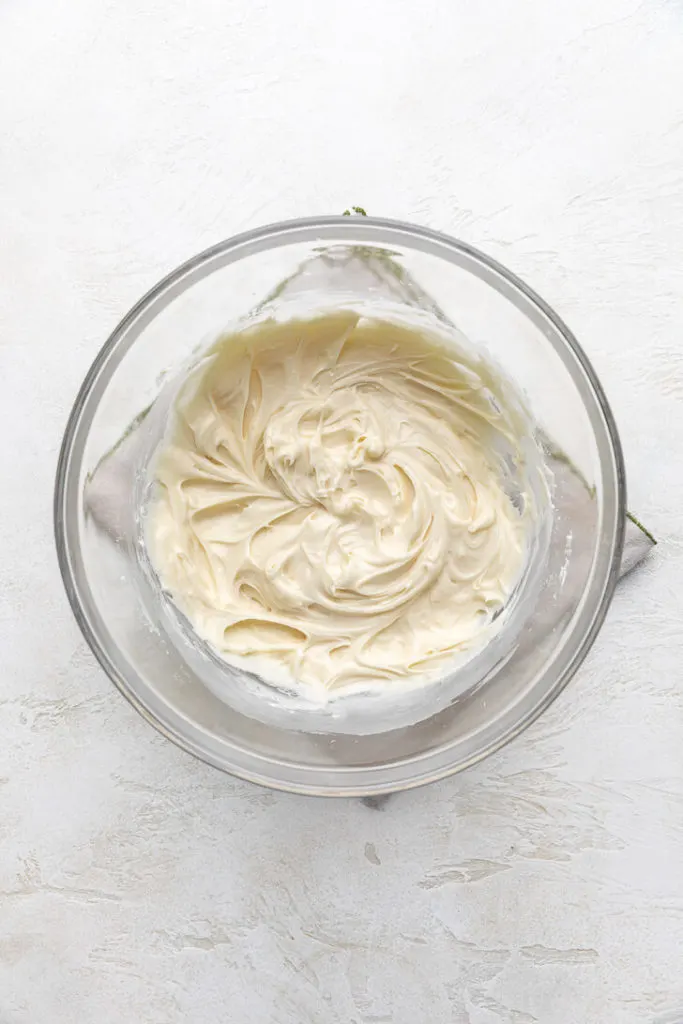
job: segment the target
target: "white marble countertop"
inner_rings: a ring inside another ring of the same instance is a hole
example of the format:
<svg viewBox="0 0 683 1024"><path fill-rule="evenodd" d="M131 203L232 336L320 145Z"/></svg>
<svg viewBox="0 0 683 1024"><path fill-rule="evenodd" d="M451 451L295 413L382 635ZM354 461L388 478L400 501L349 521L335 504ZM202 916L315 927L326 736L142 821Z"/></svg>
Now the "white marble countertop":
<svg viewBox="0 0 683 1024"><path fill-rule="evenodd" d="M679 0L526 1L412 0L193 0L6 0L0 7L0 424L0 1024L225 1024L421 1024L673 1024L683 1019L683 487L683 10ZM632 504L661 540L653 558L621 584L606 625L588 661L557 703L518 741L466 775L390 799L382 808L274 794L224 776L174 748L140 719L97 668L72 619L58 574L51 529L52 480L61 433L79 382L110 329L137 298L176 263L220 238L261 223L305 214L340 212L349 204L442 229L482 248L528 280L572 325L604 381L623 435Z"/></svg>

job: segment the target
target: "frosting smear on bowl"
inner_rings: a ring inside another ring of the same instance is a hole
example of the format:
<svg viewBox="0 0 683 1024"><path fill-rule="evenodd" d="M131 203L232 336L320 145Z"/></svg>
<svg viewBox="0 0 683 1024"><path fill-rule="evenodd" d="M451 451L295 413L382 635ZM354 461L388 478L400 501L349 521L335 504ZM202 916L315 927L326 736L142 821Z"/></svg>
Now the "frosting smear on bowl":
<svg viewBox="0 0 683 1024"><path fill-rule="evenodd" d="M525 563L532 506L516 471L525 420L502 397L501 385L487 363L417 328L349 313L335 313L309 320L265 321L218 341L181 385L151 471L155 484L146 517L145 543L161 584L198 634L225 659L252 669L269 681L335 694L352 689L430 680L457 654L480 647L519 580Z"/></svg>

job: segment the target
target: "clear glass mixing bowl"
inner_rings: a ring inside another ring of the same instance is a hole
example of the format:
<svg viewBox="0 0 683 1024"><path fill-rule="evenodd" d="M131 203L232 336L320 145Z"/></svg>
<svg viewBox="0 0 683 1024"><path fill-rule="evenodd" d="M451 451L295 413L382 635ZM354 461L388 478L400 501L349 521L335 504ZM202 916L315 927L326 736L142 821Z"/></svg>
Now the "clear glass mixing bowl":
<svg viewBox="0 0 683 1024"><path fill-rule="evenodd" d="M414 786L463 769L497 749L528 726L566 685L590 648L604 618L618 576L625 521L625 478L619 438L605 396L585 355L565 325L537 295L499 264L467 245L432 231L399 222L369 218L329 217L278 224L235 237L191 259L152 289L127 315L103 347L85 379L68 422L58 466L55 499L55 529L60 566L71 605L89 645L116 685L147 719L174 742L216 767L265 785L307 794L368 795ZM247 675L231 669L230 704L216 696L207 681L202 653L168 633L141 571L139 516L143 471L158 434L174 377L225 328L265 315L294 316L342 306L453 327L486 353L525 397L552 477L552 518L544 556L534 583L535 597L498 656L478 662L477 674L444 698L440 687L426 687L415 720L388 729L370 718L366 730L337 728L333 720L267 712L245 699Z"/></svg>

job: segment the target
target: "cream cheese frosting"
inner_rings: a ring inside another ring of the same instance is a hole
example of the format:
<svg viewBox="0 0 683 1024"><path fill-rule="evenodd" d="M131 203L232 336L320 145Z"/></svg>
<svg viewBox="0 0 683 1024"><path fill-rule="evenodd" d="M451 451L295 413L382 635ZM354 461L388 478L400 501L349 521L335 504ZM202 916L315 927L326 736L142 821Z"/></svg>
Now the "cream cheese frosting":
<svg viewBox="0 0 683 1024"><path fill-rule="evenodd" d="M335 694L352 688L434 678L456 654L478 646L520 578L525 559L529 509L510 489L510 452L518 453L519 428L487 364L413 327L338 312L306 321L264 321L218 341L181 385L152 470L155 488L146 514L145 536L150 558L162 585L199 635L226 659L253 669L266 679Z"/></svg>

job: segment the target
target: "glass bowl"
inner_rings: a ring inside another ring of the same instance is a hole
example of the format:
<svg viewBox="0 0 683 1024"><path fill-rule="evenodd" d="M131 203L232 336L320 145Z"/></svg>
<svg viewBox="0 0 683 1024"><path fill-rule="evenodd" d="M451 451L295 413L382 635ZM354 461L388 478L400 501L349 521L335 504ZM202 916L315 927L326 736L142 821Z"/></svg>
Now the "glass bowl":
<svg viewBox="0 0 683 1024"><path fill-rule="evenodd" d="M604 619L619 572L625 520L625 475L617 431L602 389L584 353L566 326L538 296L506 269L468 245L424 228L377 218L329 217L280 223L232 238L194 257L165 278L130 311L105 344L86 376L69 419L58 464L55 498L55 532L60 566L69 599L83 634L110 678L148 721L183 748L222 770L274 788L312 794L371 795L415 786L461 770L498 749L528 726L565 686L586 655ZM420 690L409 716L387 722L371 713L363 726L351 726L331 713L318 717L268 705L249 674L231 668L228 695L219 700L207 669L207 653L170 629L144 571L140 510L149 456L157 442L178 376L221 332L264 316L307 316L334 307L448 327L488 356L522 395L531 413L551 480L552 514L523 609L502 632L501 644L473 662L454 688L431 683Z"/></svg>

